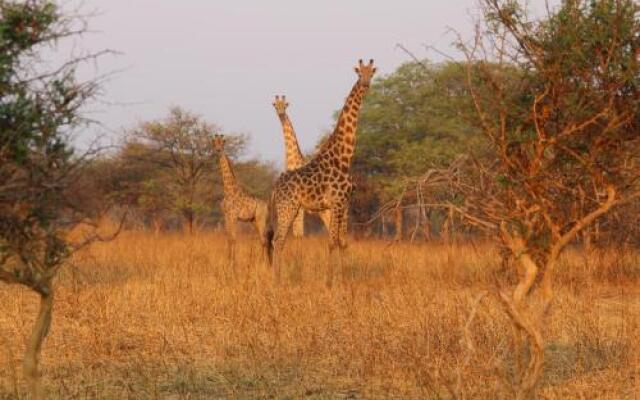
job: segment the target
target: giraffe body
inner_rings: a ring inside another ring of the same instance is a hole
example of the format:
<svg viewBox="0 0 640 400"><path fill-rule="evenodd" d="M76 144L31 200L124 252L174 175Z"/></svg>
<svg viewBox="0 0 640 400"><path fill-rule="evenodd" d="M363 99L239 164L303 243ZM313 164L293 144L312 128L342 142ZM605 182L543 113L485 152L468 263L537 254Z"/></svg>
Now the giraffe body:
<svg viewBox="0 0 640 400"><path fill-rule="evenodd" d="M266 202L250 195L240 186L235 177L231 162L228 157L224 152L224 139L223 135L215 135L214 140L214 148L219 155L219 163L222 176L224 197L221 203L221 208L224 214L225 228L227 236L228 254L229 261L235 266L235 246L237 238L237 221L252 222L259 236L264 258L267 252L267 243L266 232L268 216L268 208Z"/></svg>
<svg viewBox="0 0 640 400"><path fill-rule="evenodd" d="M303 166L306 162L302 154L293 125L286 111L289 104L286 100L286 96L276 96L273 105L280 120L282 128L285 146L285 162L287 171L297 169ZM304 236L304 221L305 209L301 207L292 224L292 233L294 237L300 237ZM329 220L330 215L328 211L324 209L319 215L324 224L328 232L330 224Z"/></svg>
<svg viewBox="0 0 640 400"><path fill-rule="evenodd" d="M296 169L287 171L279 177L272 193L270 205L270 222L268 238L271 242L269 258L273 263L277 281L280 279L280 256L293 221L301 208L313 212L329 213L329 250L333 254L336 249L341 250L347 247L346 241L348 210L353 187L350 169L355 149L358 114L364 97L368 89L375 70L372 59L368 65L364 65L361 60L355 69L358 75L358 80L351 90L339 117L334 131L316 155L308 163ZM333 283L333 259L329 265L327 280L328 287Z"/></svg>

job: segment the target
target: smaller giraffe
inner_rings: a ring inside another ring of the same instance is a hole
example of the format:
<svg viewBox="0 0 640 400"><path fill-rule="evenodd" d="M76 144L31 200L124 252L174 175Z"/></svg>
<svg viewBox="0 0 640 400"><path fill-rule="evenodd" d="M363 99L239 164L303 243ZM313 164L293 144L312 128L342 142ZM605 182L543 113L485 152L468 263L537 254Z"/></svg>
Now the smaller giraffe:
<svg viewBox="0 0 640 400"><path fill-rule="evenodd" d="M262 255L266 260L267 250L266 229L268 217L268 208L266 202L250 195L239 185L234 174L231 162L224 151L225 140L224 135L216 134L213 140L213 147L215 151L219 156L219 165L222 176L224 197L221 203L221 208L224 214L225 228L227 234L228 252L228 258L235 267L235 247L237 235L237 221L252 222L259 236L262 248Z"/></svg>
<svg viewBox="0 0 640 400"><path fill-rule="evenodd" d="M281 122L285 146L285 163L287 172L301 167L307 162L301 152L293 125L286 111L289 105L285 95L280 96L276 95L274 103L272 103ZM301 208L299 211L292 224L292 234L295 238L304 236L304 220L305 210ZM329 232L330 222L330 211L323 211L318 213L325 226L327 232Z"/></svg>

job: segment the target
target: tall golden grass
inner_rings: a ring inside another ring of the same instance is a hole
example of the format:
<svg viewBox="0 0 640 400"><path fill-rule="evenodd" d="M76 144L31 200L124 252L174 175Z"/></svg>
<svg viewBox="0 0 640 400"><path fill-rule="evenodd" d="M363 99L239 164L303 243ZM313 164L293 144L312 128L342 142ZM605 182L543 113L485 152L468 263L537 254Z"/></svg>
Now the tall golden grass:
<svg viewBox="0 0 640 400"><path fill-rule="evenodd" d="M528 352L494 294L496 285L513 283L514 272L502 270L496 252L488 245L399 244L373 241L352 242L345 256L343 283L329 290L324 287L325 268L329 259L324 237L292 240L287 244L285 283L276 287L266 266L256 264L261 252L256 239L248 235L239 245L235 272L225 261L225 237L214 233L155 235L142 232L124 232L114 242L96 244L74 256L58 278L53 327L43 349L42 368L49 399L161 399L270 398L281 399L388 398L417 399L509 399ZM566 253L559 277L559 291L546 329L549 338L545 370L540 392L544 399L634 399L640 397L640 294L640 258L633 252L610 251L585 255L576 251ZM21 389L20 360L38 301L28 290L6 285L0 287L0 399L26 398Z"/></svg>

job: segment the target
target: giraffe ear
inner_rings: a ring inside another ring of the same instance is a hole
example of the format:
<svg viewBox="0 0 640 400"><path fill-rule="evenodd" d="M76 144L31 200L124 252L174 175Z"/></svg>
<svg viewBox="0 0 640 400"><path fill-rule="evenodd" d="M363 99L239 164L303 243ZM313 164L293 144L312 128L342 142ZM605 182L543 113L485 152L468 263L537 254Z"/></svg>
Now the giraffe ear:
<svg viewBox="0 0 640 400"><path fill-rule="evenodd" d="M354 71L359 74L360 72L359 68L358 67L354 67Z"/></svg>
<svg viewBox="0 0 640 400"><path fill-rule="evenodd" d="M374 74L377 70L377 69L375 66L372 70L372 74Z"/></svg>

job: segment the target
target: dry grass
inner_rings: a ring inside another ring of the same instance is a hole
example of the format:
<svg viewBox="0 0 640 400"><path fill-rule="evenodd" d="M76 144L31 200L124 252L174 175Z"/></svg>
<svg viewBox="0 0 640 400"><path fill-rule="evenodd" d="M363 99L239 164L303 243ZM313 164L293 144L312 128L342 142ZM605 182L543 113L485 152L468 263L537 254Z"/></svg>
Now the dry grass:
<svg viewBox="0 0 640 400"><path fill-rule="evenodd" d="M249 237L238 248L239 265L235 276L223 260L224 238L215 234L154 236L146 233L126 232L112 243L98 244L75 257L58 279L53 327L43 350L44 381L51 399L193 399L238 398L315 399L356 398L449 399L454 391L475 399L511 398L518 369L526 359L526 351L493 293L496 277L505 282L493 250L487 246L398 245L390 247L381 242L353 242L345 259L345 283L330 291L324 288L324 272L328 257L323 237L289 242L287 249L288 264L286 284L275 288L264 265L256 271L253 260L260 254L255 238ZM546 328L549 341L541 393L545 399L640 399L640 323L639 256L613 252L589 258L577 253L565 256L555 307ZM24 289L0 285L0 399L12 399L20 396L20 358L36 307L36 297Z"/></svg>

